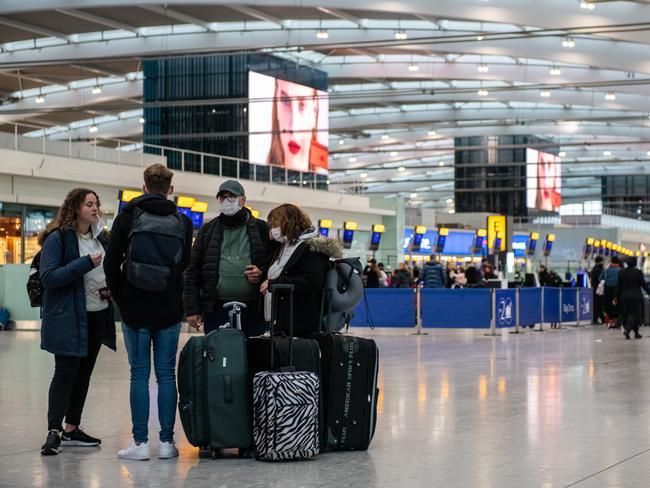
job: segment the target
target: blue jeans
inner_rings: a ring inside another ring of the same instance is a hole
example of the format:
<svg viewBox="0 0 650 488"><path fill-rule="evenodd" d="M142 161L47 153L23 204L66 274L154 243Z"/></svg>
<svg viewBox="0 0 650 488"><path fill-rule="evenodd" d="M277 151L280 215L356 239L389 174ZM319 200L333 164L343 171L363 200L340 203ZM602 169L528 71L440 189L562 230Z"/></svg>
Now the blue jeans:
<svg viewBox="0 0 650 488"><path fill-rule="evenodd" d="M122 327L131 371L130 390L130 401L133 437L137 443L148 442L148 426L150 402L149 395L149 381L151 366L151 346L153 342L154 361L154 367L158 388L158 414L160 425L160 442L172 442L176 415L177 395L175 374L177 349L179 340L180 323L161 330L151 331L145 328L133 329L126 324L122 323Z"/></svg>

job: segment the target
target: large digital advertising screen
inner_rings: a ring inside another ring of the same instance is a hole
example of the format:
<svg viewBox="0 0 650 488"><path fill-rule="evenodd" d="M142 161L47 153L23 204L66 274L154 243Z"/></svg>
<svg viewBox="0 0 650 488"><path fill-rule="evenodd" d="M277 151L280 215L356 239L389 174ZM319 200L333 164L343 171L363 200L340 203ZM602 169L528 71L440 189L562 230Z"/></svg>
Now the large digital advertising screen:
<svg viewBox="0 0 650 488"><path fill-rule="evenodd" d="M526 151L527 173L527 207L531 209L536 209L546 211L559 211L561 204L561 165L560 158L555 155L528 148Z"/></svg>
<svg viewBox="0 0 650 488"><path fill-rule="evenodd" d="M250 71L248 84L249 92L248 114L249 134L249 160L254 163L275 165L292 170L328 174L328 154L329 104L327 92L306 86Z"/></svg>

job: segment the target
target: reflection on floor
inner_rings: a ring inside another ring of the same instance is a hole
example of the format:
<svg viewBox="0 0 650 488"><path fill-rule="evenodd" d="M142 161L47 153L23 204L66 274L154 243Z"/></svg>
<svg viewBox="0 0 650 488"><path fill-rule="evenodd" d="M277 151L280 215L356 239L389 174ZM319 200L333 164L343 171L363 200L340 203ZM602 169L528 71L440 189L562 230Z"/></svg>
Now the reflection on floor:
<svg viewBox="0 0 650 488"><path fill-rule="evenodd" d="M127 462L116 459L116 452L129 442L128 369L123 345L116 353L103 349L92 382L83 422L88 432L104 439L102 449L68 448L56 457L42 458L37 450L44 439L47 390L53 366L52 356L39 350L38 332L0 332L0 405L3 448L0 454L0 486L69 487L139 486L236 487L378 486L387 487L548 487L647 487L650 472L650 338L626 342L620 332L609 332L597 327L491 338L463 333L421 336L362 331L377 338L381 351L381 366L378 432L369 452L327 454L308 462L271 464L248 460L198 460L196 450L187 444L179 422L176 428L181 458L167 461ZM156 421L151 419L151 436L157 449ZM152 399L157 390L152 379ZM157 411L153 400L152 415Z"/></svg>

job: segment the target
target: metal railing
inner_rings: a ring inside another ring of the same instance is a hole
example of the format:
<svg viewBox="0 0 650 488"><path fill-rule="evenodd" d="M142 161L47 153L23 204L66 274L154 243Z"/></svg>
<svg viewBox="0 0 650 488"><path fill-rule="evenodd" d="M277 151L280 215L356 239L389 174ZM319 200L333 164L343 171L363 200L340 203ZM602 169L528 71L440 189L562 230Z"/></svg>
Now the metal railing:
<svg viewBox="0 0 650 488"><path fill-rule="evenodd" d="M46 136L32 137L21 135L26 129L37 130L43 127L25 123L11 123L12 132L0 132L0 148L36 153L46 155L88 160L94 162L143 167L156 163L166 164L170 169L186 172L248 180L267 183L328 191L328 176L310 172L297 171L274 165L258 164L239 158L122 139L101 137L94 137L90 139L53 139Z"/></svg>

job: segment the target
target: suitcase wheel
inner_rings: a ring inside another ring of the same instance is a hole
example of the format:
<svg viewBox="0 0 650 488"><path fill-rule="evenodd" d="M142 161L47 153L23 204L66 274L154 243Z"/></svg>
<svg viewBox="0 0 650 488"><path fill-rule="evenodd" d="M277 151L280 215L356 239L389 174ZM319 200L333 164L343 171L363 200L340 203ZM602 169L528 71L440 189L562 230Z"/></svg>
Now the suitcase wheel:
<svg viewBox="0 0 650 488"><path fill-rule="evenodd" d="M248 448L244 449L239 449L239 458L247 459L251 459L255 457L255 450L252 448Z"/></svg>

